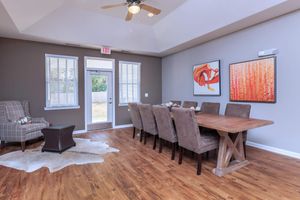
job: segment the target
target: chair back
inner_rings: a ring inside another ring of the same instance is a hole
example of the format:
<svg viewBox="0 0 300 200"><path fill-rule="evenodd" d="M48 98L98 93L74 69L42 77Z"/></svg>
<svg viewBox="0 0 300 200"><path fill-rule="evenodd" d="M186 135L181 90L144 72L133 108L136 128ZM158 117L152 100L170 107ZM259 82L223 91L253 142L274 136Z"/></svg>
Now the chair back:
<svg viewBox="0 0 300 200"><path fill-rule="evenodd" d="M201 112L209 114L212 114L219 115L220 105L220 103L204 102L203 102L201 106Z"/></svg>
<svg viewBox="0 0 300 200"><path fill-rule="evenodd" d="M174 126L169 109L168 108L164 106L160 106L156 105L157 106L153 106L153 111L155 118L157 126L159 137L163 139L172 143L178 142L177 141L177 137L175 131Z"/></svg>
<svg viewBox="0 0 300 200"><path fill-rule="evenodd" d="M143 128L141 117L138 107L138 104L136 103L128 103L129 110L130 112L130 116L134 127L139 129L142 130Z"/></svg>
<svg viewBox="0 0 300 200"><path fill-rule="evenodd" d="M174 108L172 111L175 123L179 146L180 146L191 151L196 151L201 143L201 137L198 125L196 120L195 113L193 110L182 108Z"/></svg>
<svg viewBox="0 0 300 200"><path fill-rule="evenodd" d="M0 121L5 123L6 122L15 122L21 118L26 116L25 115L24 109L20 101L2 101L0 104L0 112L1 118L0 116Z"/></svg>
<svg viewBox="0 0 300 200"><path fill-rule="evenodd" d="M176 104L180 106L181 105L181 101L176 100L172 100L170 101L174 104Z"/></svg>
<svg viewBox="0 0 300 200"><path fill-rule="evenodd" d="M140 113L142 121L143 129L144 131L153 135L157 135L158 133L156 124L154 115L152 109L152 105L148 104L138 104L138 106Z"/></svg>
<svg viewBox="0 0 300 200"><path fill-rule="evenodd" d="M225 114L226 116L239 117L245 118L249 118L251 109L251 105L247 104L236 104L228 103L226 107Z"/></svg>
<svg viewBox="0 0 300 200"><path fill-rule="evenodd" d="M184 101L182 107L185 108L191 108L192 107L196 108L198 104L198 102L192 101Z"/></svg>

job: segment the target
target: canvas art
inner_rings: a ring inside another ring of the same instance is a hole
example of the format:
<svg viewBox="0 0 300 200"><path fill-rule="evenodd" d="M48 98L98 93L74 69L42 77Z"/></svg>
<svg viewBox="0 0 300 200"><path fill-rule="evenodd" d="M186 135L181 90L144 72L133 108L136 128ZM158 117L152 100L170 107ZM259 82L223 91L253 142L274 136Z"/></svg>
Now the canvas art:
<svg viewBox="0 0 300 200"><path fill-rule="evenodd" d="M220 61L218 60L219 61L215 61L203 64L195 65L193 68L194 89L194 95L201 95L216 96L220 96L221 94L220 79Z"/></svg>
<svg viewBox="0 0 300 200"><path fill-rule="evenodd" d="M255 102L276 103L276 57L270 57L266 58L249 61L231 64L230 65L230 100L232 101Z"/></svg>

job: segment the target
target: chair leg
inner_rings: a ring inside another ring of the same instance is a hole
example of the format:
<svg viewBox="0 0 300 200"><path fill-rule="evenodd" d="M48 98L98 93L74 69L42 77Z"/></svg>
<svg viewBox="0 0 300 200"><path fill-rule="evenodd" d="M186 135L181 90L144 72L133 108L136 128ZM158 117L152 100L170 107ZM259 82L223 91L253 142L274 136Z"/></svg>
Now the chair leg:
<svg viewBox="0 0 300 200"><path fill-rule="evenodd" d="M197 157L197 175L201 175L202 161L202 154L198 154Z"/></svg>
<svg viewBox="0 0 300 200"><path fill-rule="evenodd" d="M5 141L1 141L1 148L2 150L5 146Z"/></svg>
<svg viewBox="0 0 300 200"><path fill-rule="evenodd" d="M156 148L156 145L157 141L156 143L158 135L155 135L154 138L153 150L157 149Z"/></svg>
<svg viewBox="0 0 300 200"><path fill-rule="evenodd" d="M244 153L245 159L247 157L246 154L246 142L244 141L243 143Z"/></svg>
<svg viewBox="0 0 300 200"><path fill-rule="evenodd" d="M143 138L144 132L145 131L141 130L140 137L140 142L142 142Z"/></svg>
<svg viewBox="0 0 300 200"><path fill-rule="evenodd" d="M21 147L23 153L25 150L26 142L21 142Z"/></svg>
<svg viewBox="0 0 300 200"><path fill-rule="evenodd" d="M159 139L159 153L162 153L163 143L163 141L160 137Z"/></svg>
<svg viewBox="0 0 300 200"><path fill-rule="evenodd" d="M144 132L144 146L146 144L147 140L148 133L146 132Z"/></svg>
<svg viewBox="0 0 300 200"><path fill-rule="evenodd" d="M206 154L206 160L209 160L209 151L207 151Z"/></svg>
<svg viewBox="0 0 300 200"><path fill-rule="evenodd" d="M177 143L172 143L172 153L171 160L174 160L175 158L176 144Z"/></svg>
<svg viewBox="0 0 300 200"><path fill-rule="evenodd" d="M182 164L183 150L183 148L179 146L179 157L178 164Z"/></svg>
<svg viewBox="0 0 300 200"><path fill-rule="evenodd" d="M136 130L135 126L134 128L133 126L133 140L135 138Z"/></svg>

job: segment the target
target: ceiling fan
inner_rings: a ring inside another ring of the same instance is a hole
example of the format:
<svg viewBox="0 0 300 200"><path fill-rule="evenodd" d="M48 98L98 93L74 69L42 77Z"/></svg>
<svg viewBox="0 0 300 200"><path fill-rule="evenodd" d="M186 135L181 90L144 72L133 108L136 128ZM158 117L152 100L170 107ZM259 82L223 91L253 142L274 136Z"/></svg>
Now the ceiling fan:
<svg viewBox="0 0 300 200"><path fill-rule="evenodd" d="M148 16L150 16L157 15L161 13L161 10L151 6L143 3L146 0L126 0L126 2L124 3L115 4L111 5L102 6L102 9L109 9L117 7L126 6L127 6L128 10L127 15L125 19L127 21L129 21L134 17L132 16L139 13L141 9L145 10L149 12Z"/></svg>

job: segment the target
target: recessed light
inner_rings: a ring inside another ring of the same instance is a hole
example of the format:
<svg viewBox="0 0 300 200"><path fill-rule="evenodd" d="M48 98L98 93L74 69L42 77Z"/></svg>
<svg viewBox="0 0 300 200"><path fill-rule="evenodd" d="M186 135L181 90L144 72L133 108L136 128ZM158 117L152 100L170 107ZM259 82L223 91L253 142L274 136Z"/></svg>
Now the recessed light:
<svg viewBox="0 0 300 200"><path fill-rule="evenodd" d="M148 13L148 17L153 17L155 15L152 13Z"/></svg>

